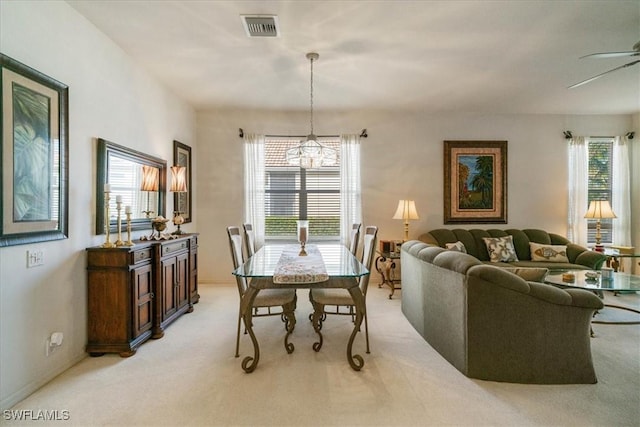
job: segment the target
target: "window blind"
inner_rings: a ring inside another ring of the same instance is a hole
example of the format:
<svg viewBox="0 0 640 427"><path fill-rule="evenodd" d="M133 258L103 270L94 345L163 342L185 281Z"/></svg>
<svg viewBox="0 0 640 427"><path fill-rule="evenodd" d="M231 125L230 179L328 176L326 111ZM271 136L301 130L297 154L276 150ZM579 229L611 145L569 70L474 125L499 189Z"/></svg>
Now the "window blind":
<svg viewBox="0 0 640 427"><path fill-rule="evenodd" d="M301 219L309 219L309 230L312 238L322 240L338 240L340 236L340 158L335 166L312 169L305 169L287 164L285 158L286 150L300 143L300 139L267 137L265 141L265 240L284 239L296 239L296 220ZM320 141L324 144L339 151L340 142L336 137Z"/></svg>
<svg viewBox="0 0 640 427"><path fill-rule="evenodd" d="M591 139L588 146L589 154L588 177L588 202L599 200L608 200L611 204L612 196L612 157L613 141L610 137L603 139ZM601 219L601 229L602 243L612 243L612 219ZM588 243L595 243L596 227L596 219L588 219Z"/></svg>

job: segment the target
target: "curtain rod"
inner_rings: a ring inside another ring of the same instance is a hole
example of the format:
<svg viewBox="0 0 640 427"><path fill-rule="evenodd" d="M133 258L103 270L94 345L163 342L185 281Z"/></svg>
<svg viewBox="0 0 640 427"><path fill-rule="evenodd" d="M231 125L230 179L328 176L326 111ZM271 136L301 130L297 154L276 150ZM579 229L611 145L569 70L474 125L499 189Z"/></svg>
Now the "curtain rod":
<svg viewBox="0 0 640 427"><path fill-rule="evenodd" d="M265 135L266 137L283 138L290 137L299 138L303 138L307 136L308 135ZM367 130L366 128L361 130L361 132L359 136L363 138L367 138L368 136ZM323 138L331 138L329 137L336 138L340 136L341 135L317 135L318 137ZM239 128L239 137L242 138L244 137L244 130L241 128Z"/></svg>
<svg viewBox="0 0 640 427"><path fill-rule="evenodd" d="M563 131L564 136L567 140L573 138L572 132L570 131ZM635 136L635 132L629 132L625 135L628 139L632 140ZM611 136L589 136L592 138L614 138Z"/></svg>

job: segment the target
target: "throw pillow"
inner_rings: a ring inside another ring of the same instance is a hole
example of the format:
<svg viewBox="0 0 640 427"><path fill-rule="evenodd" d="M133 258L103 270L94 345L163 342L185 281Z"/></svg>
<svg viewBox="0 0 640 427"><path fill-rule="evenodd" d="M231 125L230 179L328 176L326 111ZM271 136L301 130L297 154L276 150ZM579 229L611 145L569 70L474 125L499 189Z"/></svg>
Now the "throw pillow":
<svg viewBox="0 0 640 427"><path fill-rule="evenodd" d="M467 253L467 251L465 245L460 241L458 241L454 243L446 243L445 245L446 249L453 251L461 252L463 253Z"/></svg>
<svg viewBox="0 0 640 427"><path fill-rule="evenodd" d="M568 263L569 261L567 255L567 245L547 245L530 242L530 247L531 257L532 261L561 262Z"/></svg>
<svg viewBox="0 0 640 427"><path fill-rule="evenodd" d="M491 262L503 262L518 261L517 255L513 243L513 237L510 235L505 237L493 238L483 238L489 254Z"/></svg>

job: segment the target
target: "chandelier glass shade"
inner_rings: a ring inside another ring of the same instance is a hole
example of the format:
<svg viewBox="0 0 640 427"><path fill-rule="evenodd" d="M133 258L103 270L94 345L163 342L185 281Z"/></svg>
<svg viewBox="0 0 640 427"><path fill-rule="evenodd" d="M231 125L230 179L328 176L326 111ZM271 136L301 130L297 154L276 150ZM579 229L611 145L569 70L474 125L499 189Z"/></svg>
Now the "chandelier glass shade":
<svg viewBox="0 0 640 427"><path fill-rule="evenodd" d="M306 57L310 60L311 67L310 92L310 132L305 141L301 141L299 145L291 148L286 151L286 160L289 165L296 166L307 169L318 168L324 166L331 166L337 164L337 151L319 142L317 137L314 133L313 124L313 62L319 58L318 53L307 53Z"/></svg>

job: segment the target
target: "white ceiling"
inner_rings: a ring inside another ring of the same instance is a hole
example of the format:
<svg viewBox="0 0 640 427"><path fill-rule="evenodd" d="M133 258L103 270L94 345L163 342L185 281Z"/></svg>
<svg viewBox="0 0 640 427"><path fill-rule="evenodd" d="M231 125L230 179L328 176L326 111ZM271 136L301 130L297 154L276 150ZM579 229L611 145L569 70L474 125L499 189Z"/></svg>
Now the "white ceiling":
<svg viewBox="0 0 640 427"><path fill-rule="evenodd" d="M314 109L419 109L426 112L594 114L628 114L640 111L640 63L608 75L570 91L567 86L639 58L577 59L592 52L627 51L640 39L640 1L543 1L132 1L68 0L70 4L164 84L199 109L226 107L292 110L309 108L309 63L304 54L313 50L321 55L314 65ZM282 37L274 38L247 38L239 15L244 14L277 14Z"/></svg>

